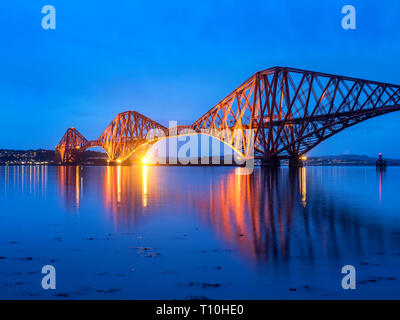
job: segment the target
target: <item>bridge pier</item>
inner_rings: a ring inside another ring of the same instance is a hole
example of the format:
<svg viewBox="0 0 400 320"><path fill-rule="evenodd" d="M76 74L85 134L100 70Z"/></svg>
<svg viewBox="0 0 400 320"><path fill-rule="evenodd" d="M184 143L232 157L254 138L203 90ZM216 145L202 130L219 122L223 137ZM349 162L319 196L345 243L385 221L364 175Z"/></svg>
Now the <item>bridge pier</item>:
<svg viewBox="0 0 400 320"><path fill-rule="evenodd" d="M289 167L293 168L297 168L305 166L304 165L304 161L302 160L298 157L294 157L289 159Z"/></svg>
<svg viewBox="0 0 400 320"><path fill-rule="evenodd" d="M265 159L261 159L261 167L268 168L279 168L280 166L280 162L279 158L275 157L271 157L273 158Z"/></svg>

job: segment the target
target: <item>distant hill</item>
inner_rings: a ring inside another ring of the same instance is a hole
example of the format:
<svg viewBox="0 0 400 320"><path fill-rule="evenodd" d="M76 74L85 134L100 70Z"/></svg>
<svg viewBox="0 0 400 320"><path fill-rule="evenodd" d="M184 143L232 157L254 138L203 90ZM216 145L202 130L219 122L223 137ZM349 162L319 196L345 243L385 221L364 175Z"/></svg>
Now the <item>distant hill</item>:
<svg viewBox="0 0 400 320"><path fill-rule="evenodd" d="M317 165L315 166L322 165L328 166L339 165L352 165L357 166L355 165L370 166L375 166L378 157L372 157L365 155L355 155L350 154L346 155L337 155L323 156L309 157L306 161L306 165ZM400 159L383 158L387 161L387 165L392 166L400 166Z"/></svg>

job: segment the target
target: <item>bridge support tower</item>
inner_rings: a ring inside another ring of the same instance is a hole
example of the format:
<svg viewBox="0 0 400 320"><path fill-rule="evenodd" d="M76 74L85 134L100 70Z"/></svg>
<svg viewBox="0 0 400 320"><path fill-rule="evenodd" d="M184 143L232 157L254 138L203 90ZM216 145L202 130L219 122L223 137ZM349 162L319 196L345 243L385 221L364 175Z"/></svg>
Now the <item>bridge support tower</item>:
<svg viewBox="0 0 400 320"><path fill-rule="evenodd" d="M305 166L304 165L304 161L298 157L293 157L289 159L289 167L293 168L297 168Z"/></svg>
<svg viewBox="0 0 400 320"><path fill-rule="evenodd" d="M271 157L273 158L265 159L261 159L261 167L266 168L279 168L280 166L280 162L279 158L275 157Z"/></svg>

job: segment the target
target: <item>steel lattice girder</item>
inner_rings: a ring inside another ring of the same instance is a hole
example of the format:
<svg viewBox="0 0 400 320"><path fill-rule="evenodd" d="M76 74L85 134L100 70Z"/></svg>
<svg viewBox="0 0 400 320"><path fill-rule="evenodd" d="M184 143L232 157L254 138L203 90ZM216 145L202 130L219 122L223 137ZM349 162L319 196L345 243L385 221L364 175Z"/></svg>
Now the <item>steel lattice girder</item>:
<svg viewBox="0 0 400 320"><path fill-rule="evenodd" d="M400 110L400 86L396 85L310 71L280 67L275 67L256 73L210 110L191 125L179 126L169 130L160 124L134 111L121 112L109 125L97 141L88 141L74 128L69 128L56 148L62 155L61 160L67 162L74 158L77 151L81 152L88 147L103 146L111 160L121 159L125 160L138 150L151 145L146 139L150 130L158 130L164 136L184 134L190 129L198 133L205 133L220 139L235 148L234 132L240 132L242 137L241 152L244 157L250 157L252 149L256 150L256 157L268 160L273 157L290 158L301 156L332 135L362 121L391 112Z"/></svg>
<svg viewBox="0 0 400 320"><path fill-rule="evenodd" d="M60 156L61 162L75 162L79 160L79 156L88 145L88 141L77 129L73 128L68 128L66 132L59 143L56 147L56 152L58 152Z"/></svg>
<svg viewBox="0 0 400 320"><path fill-rule="evenodd" d="M252 129L254 136L254 146L259 156L267 159L273 157L287 158L300 156L313 148L318 144L334 134L350 126L365 120L387 113L400 110L400 86L377 82L290 68L274 67L255 74L214 107L196 121L192 126L195 131L220 132L227 130L241 130L245 137L248 133L247 129ZM243 152L250 150L244 143Z"/></svg>
<svg viewBox="0 0 400 320"><path fill-rule="evenodd" d="M135 111L129 111L118 114L106 129L97 141L97 144L105 149L108 155L111 160L120 159L125 160L132 152L134 150L147 141L147 136L151 130L160 130L164 136L167 132L167 128Z"/></svg>

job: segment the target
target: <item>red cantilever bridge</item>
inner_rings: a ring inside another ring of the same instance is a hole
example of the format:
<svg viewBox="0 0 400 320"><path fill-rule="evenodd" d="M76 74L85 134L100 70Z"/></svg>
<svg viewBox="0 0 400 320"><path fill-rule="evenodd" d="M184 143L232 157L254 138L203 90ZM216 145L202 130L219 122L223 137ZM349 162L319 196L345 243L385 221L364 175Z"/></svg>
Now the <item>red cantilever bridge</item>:
<svg viewBox="0 0 400 320"><path fill-rule="evenodd" d="M56 148L63 163L76 162L82 152L90 147L101 146L107 153L110 161L123 161L134 158L158 140L158 136L184 135L188 132L213 136L228 144L245 158L253 157L259 159L266 165L273 165L279 163L279 159L291 159L293 164L303 155L320 143L335 134L351 126L368 119L391 112L400 110L400 86L386 83L284 67L274 67L256 73L191 125L180 126L170 129L134 111L129 111L118 114L97 140L88 141L74 128L69 128ZM235 148L233 135L220 134L227 131L231 132L238 131L242 133L243 139L239 149ZM153 138L148 137L150 131Z"/></svg>

